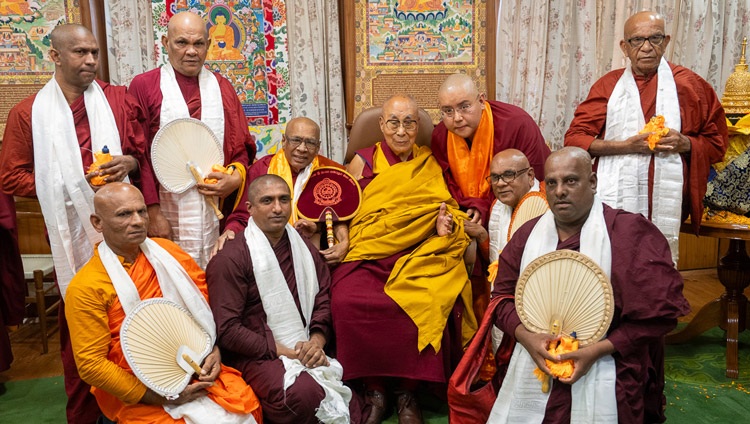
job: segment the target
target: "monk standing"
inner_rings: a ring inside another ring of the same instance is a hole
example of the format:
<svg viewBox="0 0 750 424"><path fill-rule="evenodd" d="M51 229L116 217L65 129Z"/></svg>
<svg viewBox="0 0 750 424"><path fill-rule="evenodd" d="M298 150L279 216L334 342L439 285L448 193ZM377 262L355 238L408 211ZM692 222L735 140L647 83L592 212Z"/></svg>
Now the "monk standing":
<svg viewBox="0 0 750 424"><path fill-rule="evenodd" d="M159 194L161 211L168 220L168 225L158 224L151 235L162 237L170 236L204 268L208 262L211 251L220 233L220 222L201 196L216 196L223 200L222 210L227 217L238 204L245 185L245 173L254 159L256 150L255 143L249 132L244 112L232 84L225 78L204 68L209 42L205 21L199 16L190 12L180 12L170 19L166 35L162 37L162 44L168 53L169 64L136 76L130 84L129 91L139 102L146 116L145 129L149 147L159 129L175 119L192 117L205 123L222 143L225 163L219 165L234 166L234 173L211 172L206 177L218 180L217 184L200 184L180 194L172 193L161 187Z"/></svg>
<svg viewBox="0 0 750 424"><path fill-rule="evenodd" d="M599 177L599 195L604 202L613 207L639 213L651 220L662 232L669 242L673 260L677 264L680 225L689 214L692 218L693 229L697 234L703 212L702 200L705 195L710 165L723 159L728 143L725 113L712 87L698 75L684 67L668 63L663 56L671 37L666 33L664 17L653 12L645 11L631 16L625 23L621 49L631 62L628 67L610 72L594 83L586 100L580 104L565 136L564 145L581 147L597 158L597 173ZM654 114L663 116L668 132L651 149L647 140L651 133L639 133Z"/></svg>

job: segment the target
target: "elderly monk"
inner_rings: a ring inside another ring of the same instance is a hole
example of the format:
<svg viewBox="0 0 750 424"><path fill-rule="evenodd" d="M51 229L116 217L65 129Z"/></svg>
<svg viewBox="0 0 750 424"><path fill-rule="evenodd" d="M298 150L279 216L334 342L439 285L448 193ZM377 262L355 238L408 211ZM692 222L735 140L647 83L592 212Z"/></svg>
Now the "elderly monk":
<svg viewBox="0 0 750 424"><path fill-rule="evenodd" d="M265 421L275 423L360 423L359 405L349 389L343 385L341 364L327 356L325 349L332 336L329 294L330 274L322 256L310 242L302 238L288 222L292 211L292 196L287 182L277 175L267 174L254 179L248 188L248 209L250 218L244 231L237 234L210 262L207 270L210 299L217 326L220 347L227 363L240 370L246 381L253 386L260 399Z"/></svg>
<svg viewBox="0 0 750 424"><path fill-rule="evenodd" d="M217 196L223 200L222 209L226 217L237 206L245 186L244 181L245 172L254 159L256 150L254 141L249 132L242 106L231 83L223 77L204 68L209 42L206 25L201 17L191 12L180 12L170 19L166 35L162 37L162 44L168 53L168 64L135 77L130 85L129 91L138 101L146 114L145 131L150 145L159 129L175 119L192 117L205 123L222 143L225 163L219 165L235 168L233 173L209 172L206 177L218 180L217 184L198 184L196 188L180 194L170 193L165 188L160 189L161 210L169 222L167 228L161 228L157 235L165 237L173 233L173 240L192 256L204 269L220 232L220 222L201 196Z"/></svg>
<svg viewBox="0 0 750 424"><path fill-rule="evenodd" d="M489 209L494 198L490 185L485 179L489 172L490 163L493 156L503 150L513 148L522 151L527 157L538 176L543 176L543 164L550 151L536 123L525 111L513 105L486 99L486 93L480 93L472 79L464 74L455 74L448 77L439 89L438 96L442 119L433 132L431 145L434 156L444 170L444 178L452 195L473 221L487 223Z"/></svg>
<svg viewBox="0 0 750 424"><path fill-rule="evenodd" d="M252 423L261 421L259 402L237 371L221 365L219 349L215 346L202 364L200 373L173 401L161 396L145 386L133 373L125 357L120 338L121 325L128 314L132 312L141 300L164 297L186 308L206 332L215 340L215 325L206 299L207 291L205 274L190 256L169 240L146 238L149 220L145 203L140 192L130 184L114 183L99 190L94 198L95 210L91 217L91 225L103 235L104 241L98 245L93 257L75 276L66 295L66 314L70 327L74 355L81 377L89 383L103 413L109 420L122 423L133 422L165 423L180 422L206 422L206 417L228 423Z"/></svg>
<svg viewBox="0 0 750 424"><path fill-rule="evenodd" d="M324 166L329 166L344 169L342 165L319 154L320 146L320 128L316 122L306 117L296 117L288 122L282 138L282 147L276 154L266 156L254 163L248 172L248 183L262 175L271 174L281 176L287 183L293 196L292 209L289 221L304 237L310 238L315 246L320 246L322 226L300 217L297 208L297 202L313 171ZM340 263L348 251L348 223L334 223L334 235L339 243L321 251L328 264L332 265ZM238 208L228 218L224 232L217 242L213 254L222 248L227 239L232 239L247 226L248 216L248 209ZM245 192L242 199L243 203L248 200Z"/></svg>
<svg viewBox="0 0 750 424"><path fill-rule="evenodd" d="M490 183L494 195L497 199L491 207L488 226L488 232L477 237L482 253L490 263L489 272L489 281L494 281L496 274L498 256L505 246L511 235L509 231L515 220L518 213L522 211L524 201L534 196L544 199L543 186L535 177L534 171L525 155L517 149L506 149L493 157L490 167L490 173L487 179Z"/></svg>
<svg viewBox="0 0 750 424"><path fill-rule="evenodd" d="M463 258L469 239L464 230L465 214L459 211L441 177L442 170L427 147L417 147L415 143L419 121L418 108L414 98L396 94L385 102L380 120L384 141L358 151L348 168L363 188L363 200L359 212L350 223L351 249L344 261L334 272L332 291L332 309L338 357L344 367L345 380L362 379L366 390L366 401L370 408L367 423L380 423L387 412L386 397L387 386L395 386L399 423L422 423L421 411L413 394L421 382L446 383L451 362L458 359L450 353L461 352L461 343L471 337L476 329L476 320L470 308L451 316L451 309L460 310L471 303L471 288Z"/></svg>
<svg viewBox="0 0 750 424"><path fill-rule="evenodd" d="M89 184L93 177L102 177L105 182L121 181L128 176L137 183L140 176L147 205L158 204L158 196L155 190L150 165L145 156L146 144L139 118L141 112L137 103L124 89L94 79L99 66L99 47L92 33L82 25L60 25L51 32L49 57L55 64L55 75L38 93L23 100L10 111L0 153L0 179L4 193L39 199L49 237L58 284L63 295L72 276L92 257L94 244L102 238L90 225L89 217L93 209L93 197L96 187ZM78 379L70 348L64 316L64 308L60 308L61 342L68 397L68 418L71 422L86 423L95 421L99 414L94 399L88 394L89 388ZM99 171L85 173L94 160L92 153L101 151L106 144L114 160L100 166ZM151 210L156 220L160 218L157 210Z"/></svg>
<svg viewBox="0 0 750 424"><path fill-rule="evenodd" d="M567 147L551 154L545 165L546 197L552 210L520 227L501 254L498 275L492 296L514 294L518 277L531 261L551 251L566 249L580 251L599 265L611 281L615 303L614 317L605 338L580 350L554 357L545 350L554 336L529 332L522 324L511 299L498 304L495 324L507 334L513 334L517 342L509 367L490 417L490 422L547 423L611 422L630 423L664 421L648 412L660 414L663 410L663 357L651 358L650 351L656 346L663 347L663 336L676 326L677 318L689 312L690 308L682 293L682 278L673 266L668 244L656 227L641 215L611 208L596 198L597 178L591 167L591 158L587 152L577 147ZM545 360L555 361L572 360L575 368L571 377L555 380L549 393L543 393L533 371L536 366L549 375Z"/></svg>
<svg viewBox="0 0 750 424"><path fill-rule="evenodd" d="M13 360L13 356L7 327L15 327L22 323L25 314L25 304L26 286L23 267L18 246L16 220L15 204L12 196L0 192L0 372L9 369Z"/></svg>
<svg viewBox="0 0 750 424"><path fill-rule="evenodd" d="M630 66L610 72L594 83L586 100L580 104L566 134L564 144L583 148L596 157L601 200L613 207L643 214L661 230L669 242L673 259L677 263L680 224L689 214L697 234L703 210L702 201L705 194L710 165L722 159L728 143L725 114L712 87L698 75L683 67L669 63L663 57L670 40L663 17L653 12L645 11L634 15L626 21L620 47L630 61ZM653 115L662 115L669 130L651 150L647 139L651 133L638 134Z"/></svg>

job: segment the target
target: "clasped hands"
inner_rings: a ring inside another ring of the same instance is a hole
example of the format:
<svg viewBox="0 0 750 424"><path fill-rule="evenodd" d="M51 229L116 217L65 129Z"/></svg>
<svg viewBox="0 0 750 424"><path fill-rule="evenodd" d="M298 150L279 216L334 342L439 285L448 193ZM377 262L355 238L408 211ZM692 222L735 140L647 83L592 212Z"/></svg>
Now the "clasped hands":
<svg viewBox="0 0 750 424"><path fill-rule="evenodd" d="M678 131L670 128L667 134L659 139L653 151L649 148L647 138L651 133L638 134L625 140L625 143L629 144L632 152L649 154L657 152L676 153L683 153L691 150L691 142L689 138Z"/></svg>
<svg viewBox="0 0 750 424"><path fill-rule="evenodd" d="M544 360L548 360L558 363L567 360L572 360L574 367L573 374L568 378L559 378L560 382L572 385L588 372L591 367L597 360L606 355L611 354L615 351L614 347L609 340L605 339L589 346L583 347L575 351L555 356L550 354L547 349L550 343L559 339L559 336L555 336L548 334L542 334L530 332L522 324L516 327L515 334L516 341L522 345L530 355L539 369L551 377L551 373Z"/></svg>
<svg viewBox="0 0 750 424"><path fill-rule="evenodd" d="M308 341L298 341L293 349L288 348L280 343L276 342L277 357L285 356L291 359L298 359L306 368L316 368L322 366L328 366L329 362L323 348L325 344L325 340L322 335L318 333L314 333Z"/></svg>

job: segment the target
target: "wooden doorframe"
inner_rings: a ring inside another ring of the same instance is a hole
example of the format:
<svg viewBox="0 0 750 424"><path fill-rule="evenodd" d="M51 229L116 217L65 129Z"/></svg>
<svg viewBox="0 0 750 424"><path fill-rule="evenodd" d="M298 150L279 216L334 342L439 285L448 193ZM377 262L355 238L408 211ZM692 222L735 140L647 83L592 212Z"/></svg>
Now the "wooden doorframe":
<svg viewBox="0 0 750 424"><path fill-rule="evenodd" d="M106 28L106 21L104 0L79 0L81 16L81 24L91 30L95 37L100 48L99 61L99 69L97 73L98 78L106 82L110 81L108 61L108 52Z"/></svg>

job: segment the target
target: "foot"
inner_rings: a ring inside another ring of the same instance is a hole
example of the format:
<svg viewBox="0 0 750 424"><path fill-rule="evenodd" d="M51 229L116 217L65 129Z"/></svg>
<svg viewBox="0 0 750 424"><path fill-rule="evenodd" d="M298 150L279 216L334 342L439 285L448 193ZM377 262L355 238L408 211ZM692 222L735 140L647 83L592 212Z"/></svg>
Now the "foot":
<svg viewBox="0 0 750 424"><path fill-rule="evenodd" d="M404 391L396 391L397 399L397 404L398 420L399 424L422 424L423 422L421 410L418 405L416 400L412 392Z"/></svg>
<svg viewBox="0 0 750 424"><path fill-rule="evenodd" d="M376 390L366 392L365 396L366 412L369 407L369 414L363 424L380 424L383 420L387 411L386 407L387 407L386 397L384 393Z"/></svg>

